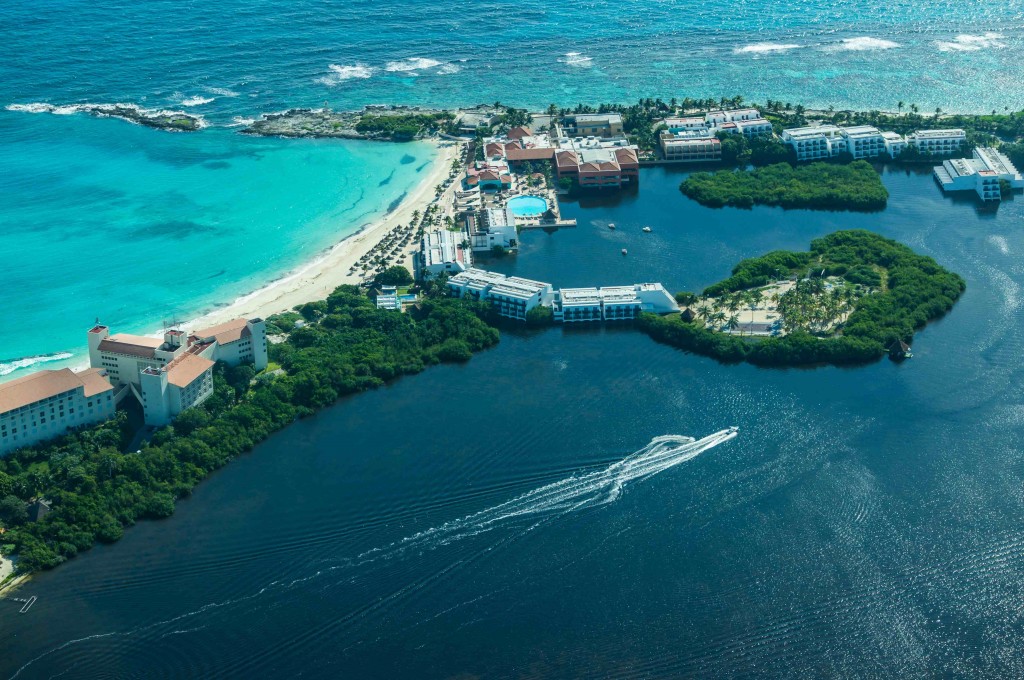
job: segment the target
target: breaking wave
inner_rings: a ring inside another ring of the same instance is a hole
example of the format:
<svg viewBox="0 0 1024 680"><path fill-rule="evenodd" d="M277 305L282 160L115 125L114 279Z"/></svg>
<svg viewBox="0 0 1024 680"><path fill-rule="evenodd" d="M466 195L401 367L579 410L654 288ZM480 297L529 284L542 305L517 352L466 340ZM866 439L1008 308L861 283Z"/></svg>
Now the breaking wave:
<svg viewBox="0 0 1024 680"><path fill-rule="evenodd" d="M759 54L778 53L800 48L804 46L798 44L765 42L747 45L733 50L733 54Z"/></svg>
<svg viewBox="0 0 1024 680"><path fill-rule="evenodd" d="M850 38L843 39L840 43L829 46L829 49L835 51L865 51L886 50L900 47L900 45L894 41L866 36Z"/></svg>
<svg viewBox="0 0 1024 680"><path fill-rule="evenodd" d="M216 98L210 97L195 96L186 98L181 101L181 105L187 107L198 106L208 104L213 102Z"/></svg>
<svg viewBox="0 0 1024 680"><path fill-rule="evenodd" d="M70 358L74 355L68 352L61 352L49 355L42 355L22 358L0 362L0 377L9 375L20 370L43 363L65 360Z"/></svg>
<svg viewBox="0 0 1024 680"><path fill-rule="evenodd" d="M369 79L377 69L360 64L346 65L330 64L329 68L332 73L317 79L317 82L331 86L353 79Z"/></svg>
<svg viewBox="0 0 1024 680"><path fill-rule="evenodd" d="M231 90L227 88L213 87L208 87L206 90L216 95L233 98L240 96L238 92Z"/></svg>
<svg viewBox="0 0 1024 680"><path fill-rule="evenodd" d="M558 59L559 62L571 67L582 68L588 68L594 65L592 57L586 56L579 52L570 52Z"/></svg>
<svg viewBox="0 0 1024 680"><path fill-rule="evenodd" d="M936 41L935 43L939 50L945 52L966 52L979 51L983 49L994 49L1006 47L1006 43L1001 41L1005 37L1002 34L991 32L980 35L975 35L965 34L957 35L952 41Z"/></svg>
<svg viewBox="0 0 1024 680"><path fill-rule="evenodd" d="M420 71L442 66L443 62L432 59L419 57L412 57L404 59L386 62L385 70L388 72L399 72L397 73Z"/></svg>
<svg viewBox="0 0 1024 680"><path fill-rule="evenodd" d="M87 113L95 116L116 118L137 124L140 122L118 112L127 109L144 116L172 116L176 115L187 116L195 120L198 127L203 128L207 127L208 123L201 115L187 114L181 111L162 109L147 109L131 103L102 104L86 103L62 105L38 102L23 104L10 104L5 107L7 111L12 111L32 113L48 113L56 115L70 115L80 113Z"/></svg>

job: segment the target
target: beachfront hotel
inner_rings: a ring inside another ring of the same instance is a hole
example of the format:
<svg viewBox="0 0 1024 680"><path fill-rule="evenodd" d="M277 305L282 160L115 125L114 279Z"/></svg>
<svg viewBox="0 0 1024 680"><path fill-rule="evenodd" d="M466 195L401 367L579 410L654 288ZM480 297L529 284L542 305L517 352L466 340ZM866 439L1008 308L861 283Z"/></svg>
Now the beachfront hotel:
<svg viewBox="0 0 1024 680"><path fill-rule="evenodd" d="M464 232L454 232L444 229L425 233L421 240L420 250L416 255L415 269L419 276L425 275L436 276L443 273L450 274L466 271L472 266L472 257L469 249L462 247L461 240Z"/></svg>
<svg viewBox="0 0 1024 680"><path fill-rule="evenodd" d="M110 334L109 327L97 324L87 333L90 364L95 369L103 369L117 389L115 401L120 402L130 391L143 406L147 425L163 425L185 408L199 404L212 393L212 367L218 360L231 365L252 364L257 371L267 368L268 358L265 322L261 318L247 319L239 318L187 334L179 329L166 329L162 339L126 334ZM202 387L207 381L210 389Z"/></svg>
<svg viewBox="0 0 1024 680"><path fill-rule="evenodd" d="M496 247L513 251L518 249L518 234L515 223L515 217L511 208L507 204L503 207L496 207L490 208L466 215L466 223L470 238L472 250L476 252L490 252Z"/></svg>
<svg viewBox="0 0 1024 680"><path fill-rule="evenodd" d="M186 353L177 357L169 363L162 367L148 366L140 371L140 390L145 423L151 426L162 426L168 424L185 409L202 404L213 392L213 368L216 362L193 353Z"/></svg>
<svg viewBox="0 0 1024 680"><path fill-rule="evenodd" d="M975 148L971 159L957 159L945 160L942 165L934 167L933 174L944 192L975 191L983 201L1001 201L1001 182L1005 182L1013 189L1024 189L1024 178L1008 158L995 148Z"/></svg>
<svg viewBox="0 0 1024 680"><path fill-rule="evenodd" d="M112 417L115 411L114 388L107 377L107 372L101 368L91 368L77 373L66 368L57 370L42 370L24 377L0 384L0 455L64 434L75 429L99 423Z"/></svg>
<svg viewBox="0 0 1024 680"><path fill-rule="evenodd" d="M639 172L638 148L630 144L626 138L603 139L578 137L559 139L560 150L555 152L555 170L558 178L569 177L577 180L580 187L597 188L617 188L625 184L638 182Z"/></svg>
<svg viewBox="0 0 1024 680"><path fill-rule="evenodd" d="M961 129L938 129L917 131L908 135L907 140L908 145L913 147L920 151L936 155L950 155L960 150L966 142L966 132Z"/></svg>
<svg viewBox="0 0 1024 680"><path fill-rule="evenodd" d="M570 137L583 136L581 137L593 136L607 138L623 136L623 123L621 115L616 113L602 113L600 114L570 114L563 117L561 123L563 134Z"/></svg>
<svg viewBox="0 0 1024 680"><path fill-rule="evenodd" d="M844 127L827 124L816 126L786 129L781 134L782 141L793 149L798 161L819 160L835 157L847 152L855 159L871 158L887 154L893 157L899 156L908 144L908 140L894 132L883 132L874 126L863 125Z"/></svg>

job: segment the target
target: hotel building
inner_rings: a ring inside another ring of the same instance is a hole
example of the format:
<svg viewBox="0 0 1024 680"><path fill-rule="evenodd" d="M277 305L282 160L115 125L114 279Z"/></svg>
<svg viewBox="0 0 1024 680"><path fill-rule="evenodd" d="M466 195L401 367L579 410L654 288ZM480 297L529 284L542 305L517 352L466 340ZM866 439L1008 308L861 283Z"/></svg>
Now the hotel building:
<svg viewBox="0 0 1024 680"><path fill-rule="evenodd" d="M518 236L513 213L509 206L498 208L488 208L468 217L466 222L469 229L472 250L478 252L490 252L495 246L500 246L506 250L518 250Z"/></svg>
<svg viewBox="0 0 1024 680"><path fill-rule="evenodd" d="M56 437L78 428L99 423L112 417L115 410L114 389L107 377L107 372L101 368L92 368L76 373L66 368L57 370L42 370L0 385L0 455Z"/></svg>
<svg viewBox="0 0 1024 680"><path fill-rule="evenodd" d="M950 155L958 152L966 141L966 132L961 129L941 129L937 130L925 130L914 132L907 137L908 144L920 151L936 155Z"/></svg>
<svg viewBox="0 0 1024 680"><path fill-rule="evenodd" d="M525 320L528 311L540 305L552 307L555 321L569 323L587 321L634 320L643 311L662 314L678 311L678 306L673 298L661 284L649 283L599 288L575 288L554 290L551 284L514 277L477 269L472 269L450 278L447 283L450 295L492 302L499 314L507 318Z"/></svg>
<svg viewBox="0 0 1024 680"><path fill-rule="evenodd" d="M504 275L479 269L471 269L451 277L447 282L449 293L457 297L467 297L490 302L501 316L519 320L525 320L527 312L539 305L550 306L554 294L551 284L517 277L508 277Z"/></svg>
<svg viewBox="0 0 1024 680"><path fill-rule="evenodd" d="M678 307L672 295L659 283L643 283L629 286L617 286L598 288L569 288L556 291L553 304L555 320L567 323L593 321L602 321L629 320L637 318L642 311L662 314L678 311Z"/></svg>
<svg viewBox="0 0 1024 680"><path fill-rule="evenodd" d="M933 168L934 175L944 192L965 191L974 190L983 201L1001 201L1001 181L1007 182L1012 189L1024 189L1024 179L1021 174L1004 154L993 148L976 148L971 159L955 159L945 160L942 165Z"/></svg>
<svg viewBox="0 0 1024 680"><path fill-rule="evenodd" d="M602 114L572 114L564 116L562 120L562 128L565 135L572 137L583 136L594 136L608 138L622 136L623 130L622 115L615 113L604 113Z"/></svg>
<svg viewBox="0 0 1024 680"><path fill-rule="evenodd" d="M875 157L885 154L895 157L902 153L907 144L907 139L893 132L882 132L876 127L864 125L860 126L841 127L832 125L822 125L809 127L787 129L782 132L782 141L794 149L798 161L817 160L835 157L843 153L849 153L855 160Z"/></svg>
<svg viewBox="0 0 1024 680"><path fill-rule="evenodd" d="M265 323L261 318L247 319L240 318L214 326L196 330L190 335L177 328L165 331L163 339L125 334L111 335L107 326L98 324L88 331L88 347L91 367L105 370L113 384L127 386L143 406L147 424L162 425L184 408L201 403L212 391L212 371L209 377L209 390L202 389L201 383L208 376L194 369L201 364L211 369L216 361L223 361L229 365L252 364L256 370L263 370L269 364ZM168 385L155 390L153 380L162 376ZM182 384L187 377L192 381L187 384ZM119 401L126 391L118 394ZM196 394L199 401L191 399ZM184 358L191 357L199 361Z"/></svg>
<svg viewBox="0 0 1024 680"><path fill-rule="evenodd" d="M555 153L555 170L558 177L571 177L576 179L581 187L618 188L624 184L638 182L639 172L638 147L629 144L625 138L606 140L591 138L562 138L560 142L560 150Z"/></svg>
<svg viewBox="0 0 1024 680"><path fill-rule="evenodd" d="M460 247L464 232L454 232L443 229L425 233L422 238L420 250L417 254L417 274L421 276L424 271L434 277L443 273L453 274L467 270L472 266L472 257L469 249Z"/></svg>
<svg viewBox="0 0 1024 680"><path fill-rule="evenodd" d="M674 134L667 132L662 132L660 139L660 144L665 160L691 162L711 162L720 161L722 156L722 144L716 137L703 135L689 136Z"/></svg>

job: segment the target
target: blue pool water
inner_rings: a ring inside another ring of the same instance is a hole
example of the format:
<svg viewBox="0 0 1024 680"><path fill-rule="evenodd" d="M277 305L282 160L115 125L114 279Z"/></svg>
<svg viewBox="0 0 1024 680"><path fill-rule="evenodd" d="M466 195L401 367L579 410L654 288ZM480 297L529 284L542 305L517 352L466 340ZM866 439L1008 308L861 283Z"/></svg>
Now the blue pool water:
<svg viewBox="0 0 1024 680"><path fill-rule="evenodd" d="M546 200L542 198L534 196L520 196L508 200L508 206L512 211L514 215L523 217L528 216L536 216L542 214L548 207Z"/></svg>

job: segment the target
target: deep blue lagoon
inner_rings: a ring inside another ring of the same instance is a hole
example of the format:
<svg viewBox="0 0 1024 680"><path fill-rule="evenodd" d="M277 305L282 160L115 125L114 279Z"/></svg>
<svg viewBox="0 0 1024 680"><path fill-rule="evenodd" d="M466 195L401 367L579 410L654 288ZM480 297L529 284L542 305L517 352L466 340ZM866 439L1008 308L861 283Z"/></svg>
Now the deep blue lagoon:
<svg viewBox="0 0 1024 680"><path fill-rule="evenodd" d="M810 239L838 228L866 227L904 241L966 276L969 289L952 313L916 336L913 360L899 365L884 361L859 369L770 370L724 365L659 345L627 327L504 332L500 345L460 366L443 366L343 402L278 434L201 485L168 521L141 523L116 545L97 548L31 583L40 599L29 616L0 618L0 655L11 674L28 663L20 677L67 675L393 677L968 676L1019 676L1024 455L1021 395L1021 200L1007 201L995 213L943 197L927 173L885 169L891 207L876 214L704 209L678 193L679 173L651 168L636 193L565 203L564 212L580 220L576 229L525 232L521 255L495 261L493 267L570 286L660 280L671 287L697 289L724 276L736 259L777 247L805 247ZM740 426L739 437L652 477L628 482L617 495L541 513L519 512L471 532L458 521L554 482L602 471L664 433L702 436L731 425Z"/></svg>

